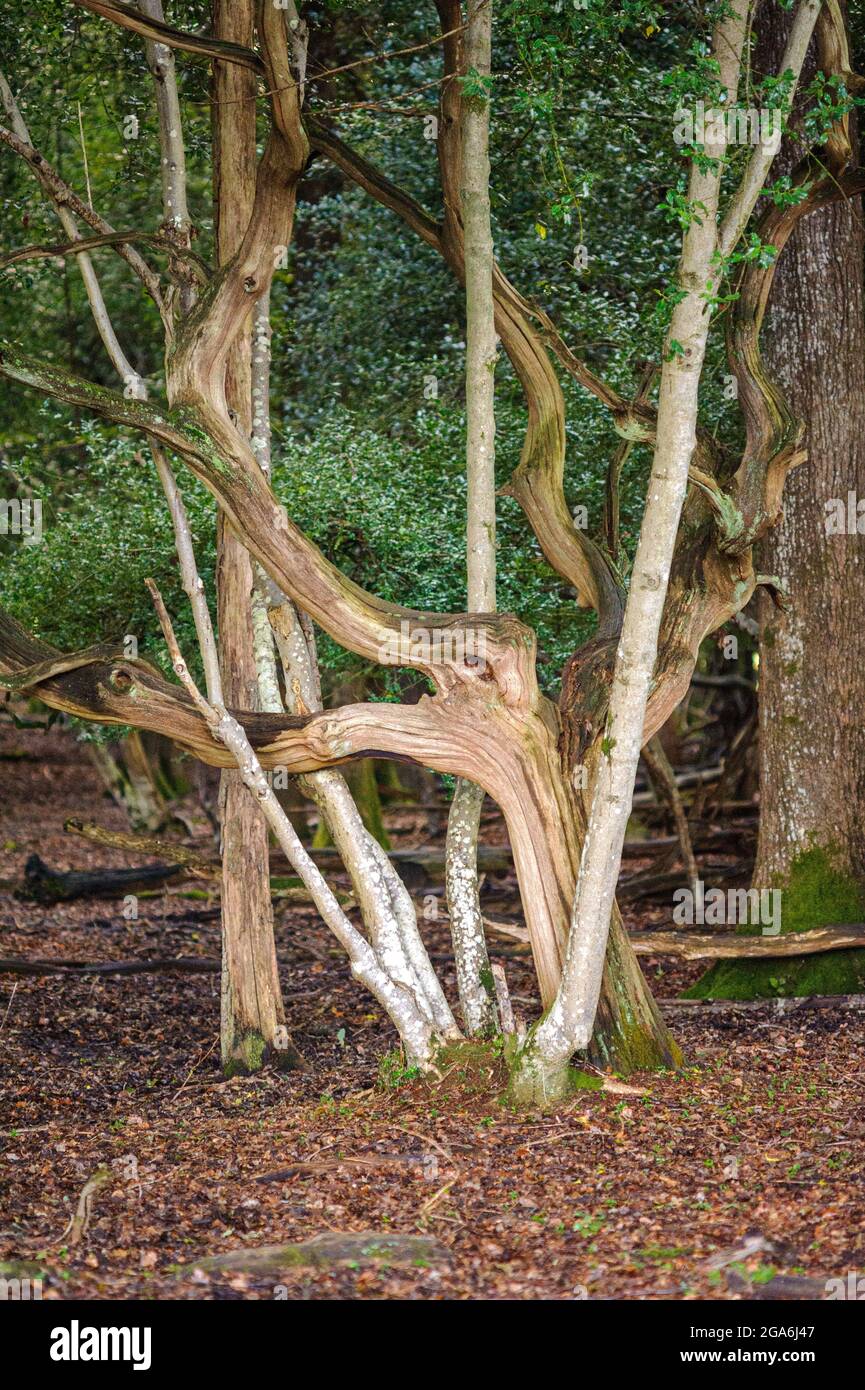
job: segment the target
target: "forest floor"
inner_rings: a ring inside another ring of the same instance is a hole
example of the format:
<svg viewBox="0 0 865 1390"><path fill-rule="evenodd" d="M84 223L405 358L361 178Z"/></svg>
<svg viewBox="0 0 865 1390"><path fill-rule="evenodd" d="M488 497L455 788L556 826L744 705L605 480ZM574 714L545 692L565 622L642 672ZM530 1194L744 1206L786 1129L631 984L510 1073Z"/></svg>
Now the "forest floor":
<svg viewBox="0 0 865 1390"><path fill-rule="evenodd" d="M860 1015L835 1011L778 1017L771 1004L746 1014L683 1009L672 1025L687 1060L682 1071L628 1077L628 1089L583 1091L554 1113L520 1116L501 1105L499 1078L447 1076L435 1087L405 1076L393 1055L393 1031L358 985L311 909L279 909L277 941L289 1026L309 1070L222 1080L218 1064L219 973L65 977L0 974L0 1276L42 1272L45 1298L681 1299L758 1297L775 1275L823 1281L865 1270L865 1044ZM64 834L63 821L73 815L123 830L125 817L103 795L84 749L66 733L22 731L0 722L0 878L18 880L32 851L59 868L120 867L136 859ZM117 902L87 900L48 909L21 900L0 890L0 957L87 961L219 954L218 906L172 893L141 900L139 920L124 921ZM373 1233L337 1264L203 1270L206 1257L336 1233ZM491 954L505 964L516 1007L529 1017L536 1006L532 972L521 944L495 937ZM396 842L414 847L438 833L428 810L405 808L387 814ZM701 969L648 958L642 962L658 998L673 999ZM513 876L492 881L484 902L491 917L520 919ZM456 992L445 923L423 927L449 994ZM670 924L658 908L626 913L629 928ZM429 1238L413 1255L387 1243L392 1233ZM503 842L503 826L491 815L482 831L487 843Z"/></svg>

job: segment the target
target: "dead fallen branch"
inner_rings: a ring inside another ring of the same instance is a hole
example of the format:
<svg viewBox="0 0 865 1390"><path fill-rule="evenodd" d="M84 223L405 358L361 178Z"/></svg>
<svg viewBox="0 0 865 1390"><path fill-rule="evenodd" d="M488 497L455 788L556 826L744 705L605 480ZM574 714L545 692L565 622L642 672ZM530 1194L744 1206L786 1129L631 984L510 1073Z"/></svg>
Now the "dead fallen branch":
<svg viewBox="0 0 865 1390"><path fill-rule="evenodd" d="M204 877L214 876L220 872L218 860L163 837L111 830L92 822L85 822L71 817L64 824L64 830L95 843L140 854L152 854L186 868L191 873ZM389 857L397 868L407 867L409 878L415 877L424 882L429 877L444 875L445 847L428 846L416 849L399 849L391 851ZM479 851L479 866L483 872L508 872L513 865L509 846L480 846ZM341 862L338 850L332 846L307 850L313 861L321 867L338 866ZM271 856L272 865L283 872L289 867L283 856L276 849Z"/></svg>
<svg viewBox="0 0 865 1390"><path fill-rule="evenodd" d="M164 837L109 830L93 822L83 822L74 818L65 820L64 827L65 832L78 835L94 843L139 853L153 854L172 864L184 867L191 876L214 878L220 875L221 867L217 857L210 858Z"/></svg>
<svg viewBox="0 0 865 1390"><path fill-rule="evenodd" d="M619 902L627 902L649 897L665 897L680 887L688 883L684 869L668 873L639 873L620 881L616 891L616 896ZM721 879L743 877L743 864L704 863L702 869L705 878L710 881Z"/></svg>
<svg viewBox="0 0 865 1390"><path fill-rule="evenodd" d="M210 879L219 877L220 867L217 859L163 837L110 830L95 823L71 818L65 822L65 829L94 843L140 854L152 854L181 867L191 876ZM444 847L426 846L415 849L399 849L390 851L389 858L409 887L417 890L432 881L443 878L445 862ZM684 880L680 874L669 874L649 882L649 877L635 876L629 888L627 881L619 888L619 898L625 899L671 891ZM732 830L714 830L694 836L694 849L699 850L729 848L741 849L743 837L752 832L750 826ZM478 849L479 870L484 873L500 874L512 871L512 856L509 846L480 845ZM623 852L626 857L648 859L679 844L677 836L626 840ZM339 852L334 847L309 848L309 855L319 867L340 870ZM289 872L290 868L277 850L271 854L271 865L277 874ZM733 872L730 865L717 872ZM297 890L297 900L301 901L302 890Z"/></svg>
<svg viewBox="0 0 865 1390"><path fill-rule="evenodd" d="M631 941L637 955L670 955L686 960L732 958L760 958L793 957L834 950L865 947L865 924L851 924L769 936L752 936L724 933L695 935L689 931L643 932L631 934Z"/></svg>
<svg viewBox="0 0 865 1390"><path fill-rule="evenodd" d="M779 1274L765 1283L755 1282L737 1270L731 1270L727 1276L727 1282L731 1290L741 1293L744 1298L755 1301L808 1301L827 1300L838 1296L830 1293L830 1287L843 1281L816 1277Z"/></svg>
<svg viewBox="0 0 865 1390"><path fill-rule="evenodd" d="M28 858L25 867L24 881L17 894L20 898L32 900L44 905L65 902L84 897L119 898L162 885L177 877L182 871L179 865L161 865L136 868L65 872L49 868L36 853Z"/></svg>
<svg viewBox="0 0 865 1390"><path fill-rule="evenodd" d="M723 767L720 763L709 767L697 769L689 769L673 774L673 780L677 789L681 790L701 786L715 782L723 774ZM635 791L632 803L634 807L648 807L656 804L655 793L650 789Z"/></svg>
<svg viewBox="0 0 865 1390"><path fill-rule="evenodd" d="M865 994L850 995L835 995L746 1000L718 1000L710 1001L681 999L657 1001L665 1017L745 1014L768 1012L777 1017L804 1012L865 1011Z"/></svg>
<svg viewBox="0 0 865 1390"><path fill-rule="evenodd" d="M64 961L45 959L34 959L0 958L0 974L7 973L27 975L129 975L170 971L189 973L214 973L220 971L221 963L217 958L180 957L176 958L98 962Z"/></svg>
<svg viewBox="0 0 865 1390"><path fill-rule="evenodd" d="M63 1233L58 1244L64 1243L70 1247L76 1246L86 1235L92 1214L93 1199L96 1193L111 1180L112 1175L110 1169L100 1168L88 1180L81 1192L76 1209Z"/></svg>
<svg viewBox="0 0 865 1390"><path fill-rule="evenodd" d="M79 897L120 897L137 892L144 894L169 881L174 882L189 877L213 880L217 889L222 875L220 862L163 837L110 830L95 823L69 819L64 824L65 830L98 844L135 853L159 855L170 864L127 870L100 870L67 874L51 870L34 854L25 868L25 883L18 895L47 904ZM301 886L285 886L276 875L271 893L274 899L302 904L312 903L311 895ZM336 894L342 906L353 906L353 896Z"/></svg>
<svg viewBox="0 0 865 1390"><path fill-rule="evenodd" d="M346 1261L380 1263L394 1265L449 1260L451 1256L449 1249L435 1238L424 1235L368 1232L327 1232L303 1242L238 1250L196 1261L195 1268L214 1273L239 1271L256 1274L271 1274L299 1266L328 1266Z"/></svg>

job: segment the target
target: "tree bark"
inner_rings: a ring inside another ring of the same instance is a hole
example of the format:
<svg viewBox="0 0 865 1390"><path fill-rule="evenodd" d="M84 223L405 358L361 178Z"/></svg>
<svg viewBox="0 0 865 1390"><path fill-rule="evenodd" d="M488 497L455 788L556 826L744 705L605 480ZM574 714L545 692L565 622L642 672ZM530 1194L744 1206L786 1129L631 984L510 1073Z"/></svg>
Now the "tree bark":
<svg viewBox="0 0 865 1390"><path fill-rule="evenodd" d="M717 221L727 137L722 128L718 140L707 139L704 151L709 161L692 160L688 198L692 212L684 232L678 277L678 295L666 340L659 394L655 450L646 504L615 663L603 738L595 751L591 808L580 864L561 983L551 1009L529 1039L518 1060L512 1081L515 1098L521 1101L555 1100L567 1091L569 1058L588 1044L595 1026L621 854L645 726L650 686L659 652L659 636L691 461L696 448L700 380L710 324L710 293L721 279L714 258L719 246L729 255L749 217L771 162L771 150L754 151L719 231ZM712 37L721 85L732 100L737 95L748 8L744 0L735 0ZM792 68L795 86L819 7L811 0L803 0L796 14L791 42L786 46L782 69Z"/></svg>
<svg viewBox="0 0 865 1390"><path fill-rule="evenodd" d="M494 253L491 227L489 141L490 102L487 94L464 96L461 106L461 159L460 200L464 232L466 341L467 600L469 613L496 611L496 547L494 379L497 341L493 287ZM477 847L484 790L466 779L458 779L449 815L447 831L446 890L464 1026L470 1037L496 1032L495 986L490 965L479 898ZM477 85L491 76L492 0L469 0L464 48L466 70Z"/></svg>
<svg viewBox="0 0 865 1390"><path fill-rule="evenodd" d="M221 1028L222 1068L227 1072L258 1070L268 1056L290 1058L277 968L269 881L267 824L236 769L226 769L222 775L219 798L222 841L222 906L223 958ZM254 199L256 158L256 78L249 70L230 63L213 62L214 209L218 265L224 265L236 254L249 224ZM260 709L253 639L251 600L253 577L250 556L220 511L218 523L217 587L220 660L224 692L228 702L249 709ZM239 430L248 439L252 430L251 323L239 333L229 354L225 395ZM213 0L213 35L252 47L254 28L254 0Z"/></svg>
<svg viewBox="0 0 865 1390"><path fill-rule="evenodd" d="M821 206L800 221L780 255L766 321L764 358L795 416L806 422L807 463L792 471L784 490L784 513L762 543L761 569L779 579L788 597L783 611L764 594L760 601L759 727L760 822L754 885L781 889L782 932L862 920L865 907L865 735L865 627L861 618L865 536L857 533L826 534L827 503L837 498L847 513L848 494L865 498L865 325L862 200L858 197ZM858 992L865 981L865 952L849 951L828 954L784 970L749 962L724 962L711 970L692 991L696 997L749 997L761 995ZM776 63L789 29L789 15L765 2L758 17L757 67L766 72ZM788 172L798 157L792 145L785 141L777 172ZM816 41L810 53L806 79L816 72ZM854 165L859 154L855 131L851 130Z"/></svg>
<svg viewBox="0 0 865 1390"><path fill-rule="evenodd" d="M547 347L570 374L610 410L619 433L665 445L655 411L644 402L627 403L571 353L544 312L527 303L495 269L496 324L528 398L526 441L510 490L524 508L550 561L600 612L598 635L569 663L559 712L536 689L534 635L511 616L417 614L379 600L348 581L288 519L221 398L226 353L270 279L270 251L289 238L295 188L310 148L298 119L296 83L291 81L274 29L276 10L260 7L262 58L239 46L247 70L266 71L275 122L259 165L254 214L237 259L212 281L188 322L180 324L167 357L169 409L124 398L4 347L0 375L136 428L176 450L211 490L272 580L341 643L366 658L414 667L434 679L437 693L414 706L360 706L297 717L243 711L242 719L262 765L309 773L363 754L402 756L474 780L500 802L508 822L545 1004L555 999L585 817L570 782L574 751L597 767L622 608L621 586L600 549L574 528L563 496L564 400ZM756 583L750 552L755 529L717 482L723 454L698 428L695 432L695 486L689 494L686 542L673 564L662 647L642 732L644 741L658 728L686 689L700 641L746 603ZM172 733L179 741L222 767L233 761L227 747L215 744L191 702L144 663L123 661L109 645L67 656L34 642L0 615L0 636L14 688L37 688L59 708ZM443 254L459 277L465 270L458 181L462 13L456 0L439 0L446 68L439 139L444 201L441 225L331 139L327 149ZM654 1063L670 1053L663 1030L652 1030L652 1002L614 915L598 1020L608 1058L618 1062L619 1046L638 1019L651 1043L641 1060ZM441 629L484 636L484 669L438 650ZM195 52L213 52L213 41L139 25L135 28ZM749 199L737 194L723 229L722 247L735 245ZM764 153L755 152L745 189L758 188L765 174ZM748 460L742 481L759 489L766 460ZM406 653L400 639L405 626L431 640ZM0 137L34 166L34 152L0 131ZM101 234L110 231L79 203L74 210ZM805 0L799 13L817 10Z"/></svg>

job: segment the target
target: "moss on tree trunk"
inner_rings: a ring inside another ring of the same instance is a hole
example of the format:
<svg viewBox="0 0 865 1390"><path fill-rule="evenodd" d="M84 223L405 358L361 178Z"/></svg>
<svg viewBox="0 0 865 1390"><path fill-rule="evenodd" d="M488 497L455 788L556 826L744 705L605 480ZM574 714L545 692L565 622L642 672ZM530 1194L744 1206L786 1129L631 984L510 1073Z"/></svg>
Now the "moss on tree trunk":
<svg viewBox="0 0 865 1390"><path fill-rule="evenodd" d="M682 997L697 999L749 999L789 996L858 993L865 991L865 950L840 950L789 959L778 958L717 961ZM785 881L774 884L781 892L781 934L804 931L821 926L857 923L865 920L865 895L859 882L839 868L837 850L813 847L796 858ZM759 927L746 927L743 933L754 934Z"/></svg>

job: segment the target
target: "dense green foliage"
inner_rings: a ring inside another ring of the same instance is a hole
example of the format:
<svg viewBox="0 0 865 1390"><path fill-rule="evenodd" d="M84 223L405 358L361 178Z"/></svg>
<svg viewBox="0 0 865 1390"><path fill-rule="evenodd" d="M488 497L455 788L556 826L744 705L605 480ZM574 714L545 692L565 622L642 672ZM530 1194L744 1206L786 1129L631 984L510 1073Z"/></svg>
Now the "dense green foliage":
<svg viewBox="0 0 865 1390"><path fill-rule="evenodd" d="M275 484L290 513L351 576L388 598L434 610L464 606L462 388L464 328L461 290L434 253L319 156L311 161L301 192L295 243L273 287ZM585 8L557 0L503 0L497 7L492 90L493 208L498 259L516 285L550 312L570 345L627 396L635 390L644 362L657 360L683 211L683 151L672 140L675 107L685 96L710 98L717 84L704 50L711 9L588 0ZM39 547L1 540L0 598L27 624L64 647L134 632L154 657L160 646L142 581L153 574L185 627L167 521L143 441L102 427L23 391L6 391L0 409L0 486L7 497L29 487L45 500L45 536ZM25 11L0 18L2 62L38 147L117 226L159 226L156 114L140 41L79 10L38 0ZM441 193L429 119L435 115L441 62L438 45L322 76L367 54L422 45L437 32L433 5L334 1L305 6L312 33L308 106L437 216ZM18 263L3 273L2 333L95 379L112 384L112 371L92 325L75 263L53 259ZM538 627L544 684L554 690L563 659L591 630L568 588L550 572L515 503L500 499L500 603ZM617 442L603 410L568 380L567 498L588 508L591 531L599 529L606 463ZM94 256L121 342L157 397L163 383L158 318L117 256L103 249ZM207 257L211 239L208 65L178 57L197 248ZM57 222L27 167L6 149L0 151L0 241L5 248L58 239ZM519 456L525 419L521 395L507 363L498 366L498 465L503 482ZM733 438L739 428L734 406L724 398L725 366L716 332L705 377L703 422ZM647 459L640 447L632 452L623 481L622 526L626 553L636 540ZM183 471L203 574L213 576L213 505ZM177 0L165 9L181 28L207 29L207 6L197 0ZM334 675L356 668L355 660L324 641L322 655ZM829 109L838 92L818 96Z"/></svg>

